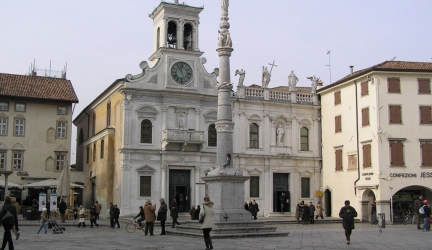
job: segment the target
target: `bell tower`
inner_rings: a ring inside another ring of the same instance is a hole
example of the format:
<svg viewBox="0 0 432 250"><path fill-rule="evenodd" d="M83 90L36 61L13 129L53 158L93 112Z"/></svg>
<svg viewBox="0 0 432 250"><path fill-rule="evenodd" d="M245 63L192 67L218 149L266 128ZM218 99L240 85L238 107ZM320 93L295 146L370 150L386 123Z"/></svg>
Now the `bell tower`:
<svg viewBox="0 0 432 250"><path fill-rule="evenodd" d="M199 52L199 57L202 53L199 49L199 15L204 7L195 7L187 5L184 3L180 3L176 0L173 2L166 2L162 1L158 7L148 16L153 19L154 32L153 33L153 55L149 59L153 61L157 59L154 56L156 52L162 50L166 52L164 49L170 49L177 50L177 53L181 51L194 52Z"/></svg>

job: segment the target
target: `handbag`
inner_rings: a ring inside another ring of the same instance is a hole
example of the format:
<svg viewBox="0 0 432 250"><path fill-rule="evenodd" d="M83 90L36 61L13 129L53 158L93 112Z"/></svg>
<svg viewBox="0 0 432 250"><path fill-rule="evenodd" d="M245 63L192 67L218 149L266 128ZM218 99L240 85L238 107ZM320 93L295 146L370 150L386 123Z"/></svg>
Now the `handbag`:
<svg viewBox="0 0 432 250"><path fill-rule="evenodd" d="M0 222L3 223L7 221L8 221L9 218L13 218L14 216L12 213L7 210L6 212L1 219Z"/></svg>
<svg viewBox="0 0 432 250"><path fill-rule="evenodd" d="M205 214L205 213L204 214L203 216L200 216L199 221L199 223L203 223L204 222ZM203 208L204 212L205 212L205 207L204 209L204 205Z"/></svg>

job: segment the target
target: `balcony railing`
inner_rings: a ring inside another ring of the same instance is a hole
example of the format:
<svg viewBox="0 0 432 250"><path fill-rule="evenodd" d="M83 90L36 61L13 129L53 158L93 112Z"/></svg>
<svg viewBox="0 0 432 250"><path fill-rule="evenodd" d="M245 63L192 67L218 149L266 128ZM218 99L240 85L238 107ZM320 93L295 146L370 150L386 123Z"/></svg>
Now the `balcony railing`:
<svg viewBox="0 0 432 250"><path fill-rule="evenodd" d="M162 141L168 142L189 143L204 143L204 132L202 131L179 130L173 129L166 129L168 130L163 130L163 134Z"/></svg>

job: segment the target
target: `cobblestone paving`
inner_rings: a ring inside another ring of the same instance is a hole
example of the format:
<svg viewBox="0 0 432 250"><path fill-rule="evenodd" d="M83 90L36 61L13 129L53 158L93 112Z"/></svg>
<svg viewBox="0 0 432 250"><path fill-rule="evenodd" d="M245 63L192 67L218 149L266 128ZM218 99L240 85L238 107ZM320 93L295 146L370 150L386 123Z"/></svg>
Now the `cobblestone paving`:
<svg viewBox="0 0 432 250"><path fill-rule="evenodd" d="M316 250L329 249L432 249L430 242L431 233L417 230L415 225L389 225L380 233L378 227L365 223L357 223L351 239L351 245L346 244L343 230L341 224L318 224L312 225L290 224L282 224L278 226L278 230L286 230L290 232L288 237L249 238L229 239L213 239L214 249L228 250L289 249L312 249ZM125 223L121 223L121 228L110 229L108 220L101 220L99 228L93 227L80 228L71 225L67 226L64 234L53 234L49 231L48 235L35 233L38 227L35 222L34 225L21 226L21 238L15 242L15 249L35 249L39 250L62 249L93 249L116 250L130 249L134 250L143 249L162 249L166 250L177 249L206 249L202 239L177 236L160 236L160 227L155 225L155 236L144 236L143 232L138 230L133 233L128 233L125 229Z"/></svg>

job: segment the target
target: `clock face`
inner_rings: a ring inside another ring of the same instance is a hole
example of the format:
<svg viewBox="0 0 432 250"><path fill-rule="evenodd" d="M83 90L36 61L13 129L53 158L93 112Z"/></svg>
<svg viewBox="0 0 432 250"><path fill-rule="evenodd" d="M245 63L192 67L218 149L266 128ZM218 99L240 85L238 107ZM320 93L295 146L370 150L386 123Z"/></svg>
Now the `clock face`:
<svg viewBox="0 0 432 250"><path fill-rule="evenodd" d="M184 62L176 62L171 68L171 76L172 78L177 84L184 85L188 84L192 79L193 75L193 71L190 65Z"/></svg>

